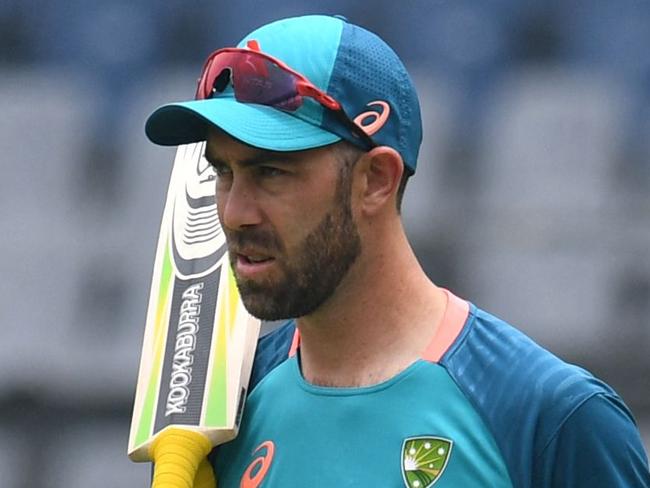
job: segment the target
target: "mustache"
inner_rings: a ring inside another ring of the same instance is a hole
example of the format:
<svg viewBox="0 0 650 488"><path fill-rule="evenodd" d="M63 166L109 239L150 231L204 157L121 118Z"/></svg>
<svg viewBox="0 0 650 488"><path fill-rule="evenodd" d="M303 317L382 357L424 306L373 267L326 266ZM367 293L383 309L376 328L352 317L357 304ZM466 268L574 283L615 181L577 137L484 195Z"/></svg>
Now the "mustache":
<svg viewBox="0 0 650 488"><path fill-rule="evenodd" d="M284 249L282 243L276 234L268 230L256 229L246 229L248 230L235 231L229 230L225 232L228 247L234 250L251 248L263 250L272 252L277 251L282 252Z"/></svg>

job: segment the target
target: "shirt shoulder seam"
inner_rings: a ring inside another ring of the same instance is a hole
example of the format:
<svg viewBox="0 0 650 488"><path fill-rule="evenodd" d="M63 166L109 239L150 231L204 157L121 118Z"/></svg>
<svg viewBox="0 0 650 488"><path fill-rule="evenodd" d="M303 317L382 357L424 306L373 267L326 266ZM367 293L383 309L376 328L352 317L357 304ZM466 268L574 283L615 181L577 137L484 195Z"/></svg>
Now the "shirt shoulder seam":
<svg viewBox="0 0 650 488"><path fill-rule="evenodd" d="M542 457L552 442L555 440L566 423L584 404L593 398L600 396L605 396L607 392L600 391L596 391L591 393L580 401L566 414L562 420L558 425L550 436L548 440L540 451L535 457L534 459L537 460Z"/></svg>

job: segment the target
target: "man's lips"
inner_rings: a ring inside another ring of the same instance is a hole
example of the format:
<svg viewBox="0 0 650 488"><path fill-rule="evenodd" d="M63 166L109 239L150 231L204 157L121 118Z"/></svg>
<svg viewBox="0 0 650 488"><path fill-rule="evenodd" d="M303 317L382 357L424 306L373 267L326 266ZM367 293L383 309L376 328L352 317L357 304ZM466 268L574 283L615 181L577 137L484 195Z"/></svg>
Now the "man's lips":
<svg viewBox="0 0 650 488"><path fill-rule="evenodd" d="M274 259L273 257L255 254L248 255L239 253L236 253L237 259L242 260L248 264L260 264Z"/></svg>
<svg viewBox="0 0 650 488"><path fill-rule="evenodd" d="M229 249L229 251L232 255L237 257L238 259L241 258L248 262L254 263L261 262L272 259L275 259L273 255L267 251L250 247L246 248L242 247L234 247L234 246Z"/></svg>
<svg viewBox="0 0 650 488"><path fill-rule="evenodd" d="M275 258L267 253L251 249L239 249L230 251L235 258L234 261L234 267L236 272L240 277L249 278L254 278L259 277L262 273L266 273L275 262Z"/></svg>

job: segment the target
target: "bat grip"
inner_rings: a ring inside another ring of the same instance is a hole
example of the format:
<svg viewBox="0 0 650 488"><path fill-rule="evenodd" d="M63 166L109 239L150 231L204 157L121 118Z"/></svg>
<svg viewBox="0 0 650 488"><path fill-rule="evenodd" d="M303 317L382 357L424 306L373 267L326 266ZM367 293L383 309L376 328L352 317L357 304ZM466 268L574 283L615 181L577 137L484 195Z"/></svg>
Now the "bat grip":
<svg viewBox="0 0 650 488"><path fill-rule="evenodd" d="M204 458L199 465L197 473L194 480L193 488L216 488L216 482L214 472L212 467L210 463L207 458Z"/></svg>
<svg viewBox="0 0 650 488"><path fill-rule="evenodd" d="M160 433L150 447L150 457L155 462L152 488L194 488L195 477L200 479L200 488L216 488L211 468L207 462L206 457L213 447L207 437L197 432L174 428L169 428ZM212 483L210 487L210 474Z"/></svg>

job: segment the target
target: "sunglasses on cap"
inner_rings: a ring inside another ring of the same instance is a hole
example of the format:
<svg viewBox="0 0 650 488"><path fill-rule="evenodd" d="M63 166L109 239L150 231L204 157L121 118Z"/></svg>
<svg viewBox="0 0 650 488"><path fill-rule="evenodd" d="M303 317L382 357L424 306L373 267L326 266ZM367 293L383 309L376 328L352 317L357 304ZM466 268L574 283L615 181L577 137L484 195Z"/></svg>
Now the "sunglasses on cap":
<svg viewBox="0 0 650 488"><path fill-rule="evenodd" d="M280 60L262 52L256 41L249 41L246 48L223 48L212 53L205 62L198 84L195 99L200 100L209 99L224 91L229 84L233 87L236 100L243 103L255 103L290 112L296 111L303 105L304 97L309 97L331 112L352 134L362 140L368 149L378 146L370 136L349 118L338 101L320 89L300 73L292 69Z"/></svg>

